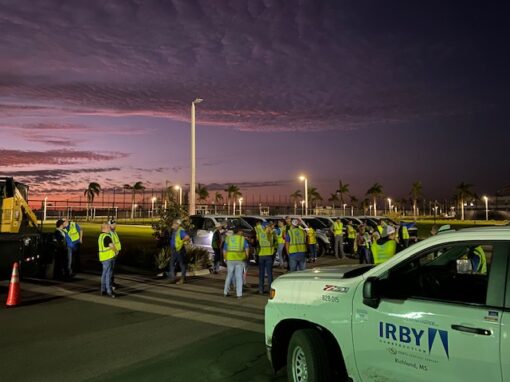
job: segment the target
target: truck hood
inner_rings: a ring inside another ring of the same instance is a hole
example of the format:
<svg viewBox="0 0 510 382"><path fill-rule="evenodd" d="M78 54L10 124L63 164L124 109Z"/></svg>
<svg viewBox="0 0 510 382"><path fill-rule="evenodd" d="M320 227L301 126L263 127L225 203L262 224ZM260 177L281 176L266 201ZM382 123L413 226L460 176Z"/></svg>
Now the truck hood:
<svg viewBox="0 0 510 382"><path fill-rule="evenodd" d="M350 279L361 275L373 268L373 265L361 265L355 264L353 265L345 265L326 267L318 267L303 271L294 272L288 273L278 278L284 280L293 279L313 279L317 280L324 279Z"/></svg>

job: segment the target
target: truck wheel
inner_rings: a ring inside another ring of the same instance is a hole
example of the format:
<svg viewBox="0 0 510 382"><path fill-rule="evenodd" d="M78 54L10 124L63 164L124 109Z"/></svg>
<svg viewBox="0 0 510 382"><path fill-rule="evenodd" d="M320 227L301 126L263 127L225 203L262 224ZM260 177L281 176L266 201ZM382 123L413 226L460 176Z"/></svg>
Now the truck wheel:
<svg viewBox="0 0 510 382"><path fill-rule="evenodd" d="M292 336L289 345L287 355L287 370L288 380L294 382L328 382L332 380L332 375L325 343L319 332L313 329L303 329L295 332Z"/></svg>

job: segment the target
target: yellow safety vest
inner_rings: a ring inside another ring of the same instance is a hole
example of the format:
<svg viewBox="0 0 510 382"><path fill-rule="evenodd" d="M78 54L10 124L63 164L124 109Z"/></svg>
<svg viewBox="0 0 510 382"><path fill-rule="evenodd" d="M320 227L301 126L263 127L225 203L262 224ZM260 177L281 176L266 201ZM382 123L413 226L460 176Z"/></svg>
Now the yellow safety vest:
<svg viewBox="0 0 510 382"><path fill-rule="evenodd" d="M351 226L353 225L347 225L347 231L349 240L350 239L355 239L356 237L356 230Z"/></svg>
<svg viewBox="0 0 510 382"><path fill-rule="evenodd" d="M382 234L383 231L383 227L381 225L377 225L377 228L379 232L379 234Z"/></svg>
<svg viewBox="0 0 510 382"><path fill-rule="evenodd" d="M376 265L380 264L388 260L395 255L396 251L396 242L393 240L389 240L380 246L377 242L374 242L371 247L372 254L373 256L375 266Z"/></svg>
<svg viewBox="0 0 510 382"><path fill-rule="evenodd" d="M99 255L99 259L101 262L109 260L115 257L116 255L115 251L111 248L109 246L107 247L104 246L104 241L105 237L111 237L109 233L101 233L98 240Z"/></svg>
<svg viewBox="0 0 510 382"><path fill-rule="evenodd" d="M289 249L289 254L298 253L305 253L306 251L306 237L305 233L302 229L298 228L291 228L288 232L290 238Z"/></svg>
<svg viewBox="0 0 510 382"><path fill-rule="evenodd" d="M472 270L478 273L485 274L487 273L487 268L486 257L484 252L481 246L476 246L478 247L474 248L473 253L475 256L479 257L479 261L478 268Z"/></svg>
<svg viewBox="0 0 510 382"><path fill-rule="evenodd" d="M285 228L283 227L279 227L277 228L279 229L275 230L277 239L277 243L280 244L284 244L285 242Z"/></svg>
<svg viewBox="0 0 510 382"><path fill-rule="evenodd" d="M257 238L259 246L259 250L258 255L261 256L271 256L273 253L272 244L270 239L269 239L267 231L263 229L259 229L257 232Z"/></svg>
<svg viewBox="0 0 510 382"><path fill-rule="evenodd" d="M184 245L184 241L181 237L181 232L184 231L183 228L179 227L175 232L174 240L175 249L176 251L180 251L183 247Z"/></svg>
<svg viewBox="0 0 510 382"><path fill-rule="evenodd" d="M342 222L338 221L335 221L333 224L333 230L334 236L339 236L343 235L343 226Z"/></svg>
<svg viewBox="0 0 510 382"><path fill-rule="evenodd" d="M73 243L79 241L80 237L80 234L74 221L73 221L69 223L69 225L67 231L70 238Z"/></svg>
<svg viewBox="0 0 510 382"><path fill-rule="evenodd" d="M115 231L111 231L110 235L111 235L113 243L118 253L121 249L121 243L118 235Z"/></svg>
<svg viewBox="0 0 510 382"><path fill-rule="evenodd" d="M409 240L410 238L409 234L408 229L406 226L402 226L402 239L405 240Z"/></svg>
<svg viewBox="0 0 510 382"><path fill-rule="evenodd" d="M317 244L317 236L315 230L311 227L309 227L308 230L308 244Z"/></svg>
<svg viewBox="0 0 510 382"><path fill-rule="evenodd" d="M246 254L245 247L246 239L241 235L236 234L236 235L227 236L225 240L226 244L226 253L225 255L227 262L228 260L235 261L233 260L242 261L246 259Z"/></svg>

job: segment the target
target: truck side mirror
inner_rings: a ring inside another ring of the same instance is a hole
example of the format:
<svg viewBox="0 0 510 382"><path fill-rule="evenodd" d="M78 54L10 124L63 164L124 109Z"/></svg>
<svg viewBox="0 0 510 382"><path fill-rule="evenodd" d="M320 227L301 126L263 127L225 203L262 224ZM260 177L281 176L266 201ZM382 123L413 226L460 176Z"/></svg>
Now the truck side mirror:
<svg viewBox="0 0 510 382"><path fill-rule="evenodd" d="M377 309L381 299L378 292L379 280L375 277L368 277L363 286L363 303L368 306Z"/></svg>

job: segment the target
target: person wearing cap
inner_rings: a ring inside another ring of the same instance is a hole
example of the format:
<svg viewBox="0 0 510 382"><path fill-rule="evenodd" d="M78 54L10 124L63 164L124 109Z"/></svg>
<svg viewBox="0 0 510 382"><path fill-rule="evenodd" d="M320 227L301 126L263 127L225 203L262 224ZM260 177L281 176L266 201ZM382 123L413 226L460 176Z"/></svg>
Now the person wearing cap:
<svg viewBox="0 0 510 382"><path fill-rule="evenodd" d="M111 284L113 268L113 262L117 252L111 236L111 229L109 223L104 223L101 227L101 233L98 239L98 257L102 265L101 286L101 295L106 295L115 299L116 296L113 291L112 284Z"/></svg>
<svg viewBox="0 0 510 382"><path fill-rule="evenodd" d="M396 254L397 244L395 240L396 231L394 227L390 225L386 225L382 231L381 238L372 244L371 248L374 264L377 265L382 263L388 260Z"/></svg>
<svg viewBox="0 0 510 382"><path fill-rule="evenodd" d="M249 252L249 245L244 236L242 227L239 226L235 228L235 233L232 235L227 235L223 245L223 252L227 267L227 275L224 286L224 295L226 298L229 294L230 285L234 279L235 285L237 298L242 298L243 282L243 275L245 266L245 262L248 258Z"/></svg>
<svg viewBox="0 0 510 382"><path fill-rule="evenodd" d="M71 220L64 219L64 229L66 230L68 238L68 243L67 247L68 255L68 259L67 264L68 268L66 272L70 278L75 274L79 267L80 261L79 254L80 256L80 247L83 240L83 231L79 225L75 222Z"/></svg>
<svg viewBox="0 0 510 382"><path fill-rule="evenodd" d="M213 266L213 273L218 274L219 269L221 261L221 249L223 244L224 238L224 231L222 223L215 223L215 230L213 234L212 241L211 245L214 253Z"/></svg>
<svg viewBox="0 0 510 382"><path fill-rule="evenodd" d="M186 253L185 244L191 241L190 237L182 227L181 224L181 220L177 219L173 221L171 228L170 241L170 248L171 256L170 261L168 278L171 283L175 282L175 267L178 263L181 270L181 279L176 283L181 284L185 283L186 271Z"/></svg>
<svg viewBox="0 0 510 382"><path fill-rule="evenodd" d="M289 271L306 270L306 234L304 230L299 227L299 223L297 219L293 219L291 223L292 223L292 227L286 234L286 248L289 255Z"/></svg>
<svg viewBox="0 0 510 382"><path fill-rule="evenodd" d="M112 275L111 282L113 290L114 290L119 287L115 282L114 277L116 260L122 247L121 244L120 239L117 232L116 231L116 222L113 218L108 221L108 223L110 227L110 235L112 238L112 240L117 252L115 258L112 259Z"/></svg>
<svg viewBox="0 0 510 382"><path fill-rule="evenodd" d="M333 233L334 237L334 250L335 256L337 259L344 258L345 254L344 255L343 244L343 224L340 218L336 218L336 219L333 224L331 229Z"/></svg>
<svg viewBox="0 0 510 382"><path fill-rule="evenodd" d="M268 284L270 289L273 278L272 268L273 264L273 252L272 231L268 229L268 223L264 222L257 225L258 229L256 230L257 242L258 255L259 275L259 294L263 294L264 292L265 275L267 274Z"/></svg>

